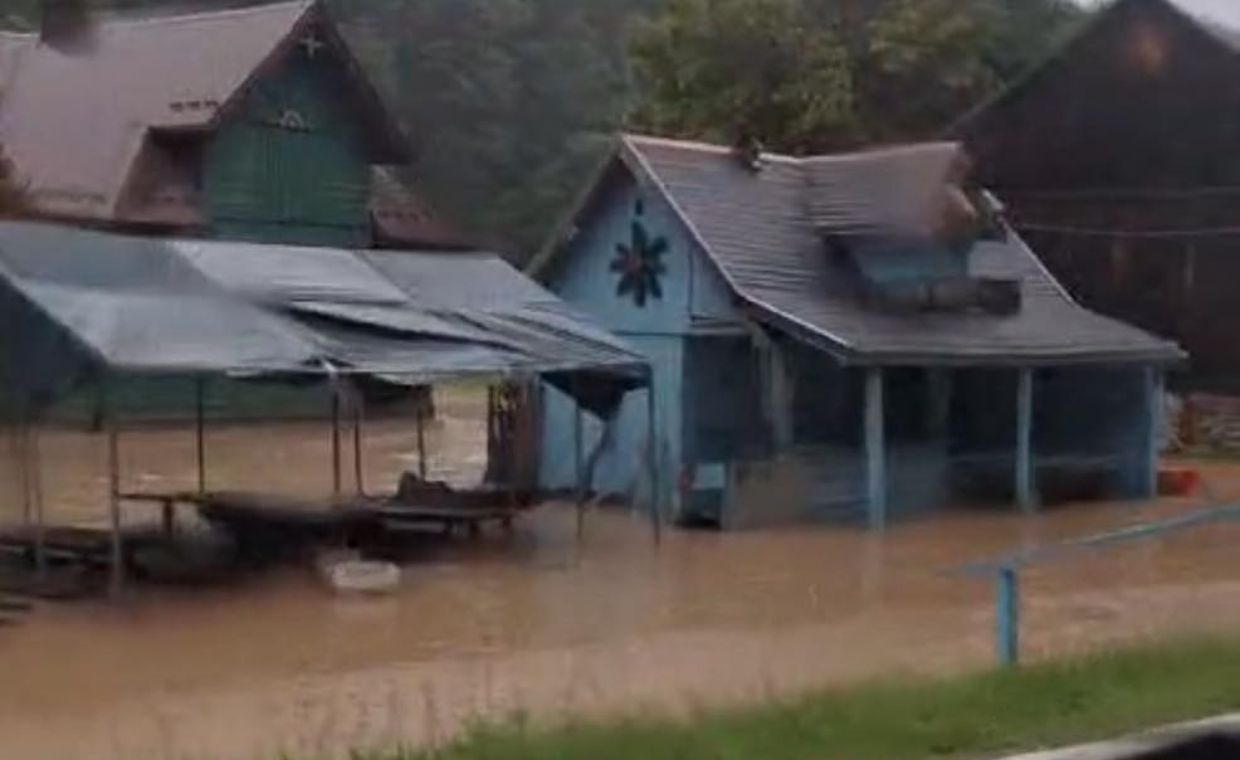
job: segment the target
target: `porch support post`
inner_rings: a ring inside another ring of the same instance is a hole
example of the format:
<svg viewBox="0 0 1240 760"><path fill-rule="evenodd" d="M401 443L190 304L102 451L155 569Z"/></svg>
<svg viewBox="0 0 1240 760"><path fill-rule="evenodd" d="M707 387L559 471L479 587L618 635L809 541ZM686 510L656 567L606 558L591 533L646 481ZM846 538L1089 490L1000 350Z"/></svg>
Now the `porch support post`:
<svg viewBox="0 0 1240 760"><path fill-rule="evenodd" d="M1158 497L1158 482L1161 453L1161 441L1165 425L1164 416L1165 374L1161 368L1152 366L1144 369L1143 373L1144 397L1147 420L1141 456L1142 476L1140 497L1151 499Z"/></svg>
<svg viewBox="0 0 1240 760"><path fill-rule="evenodd" d="M777 448L782 450L791 445L793 438L793 417L792 412L793 390L786 357L784 351L778 343L771 341L769 348L769 365L771 418L774 441Z"/></svg>
<svg viewBox="0 0 1240 760"><path fill-rule="evenodd" d="M1033 441L1033 399L1034 369L1023 366L1019 371L1017 399L1017 435L1015 451L1015 494L1017 503L1023 512L1032 513L1037 509L1037 498L1034 480Z"/></svg>
<svg viewBox="0 0 1240 760"><path fill-rule="evenodd" d="M661 545L662 518L662 493L659 468L660 455L656 422L655 374L651 372L647 389L648 440L647 452L650 487L650 506L653 537L656 546Z"/></svg>
<svg viewBox="0 0 1240 760"><path fill-rule="evenodd" d="M866 368L865 385L864 438L866 458L868 524L873 531L885 529L887 518L887 487L883 371L881 367Z"/></svg>

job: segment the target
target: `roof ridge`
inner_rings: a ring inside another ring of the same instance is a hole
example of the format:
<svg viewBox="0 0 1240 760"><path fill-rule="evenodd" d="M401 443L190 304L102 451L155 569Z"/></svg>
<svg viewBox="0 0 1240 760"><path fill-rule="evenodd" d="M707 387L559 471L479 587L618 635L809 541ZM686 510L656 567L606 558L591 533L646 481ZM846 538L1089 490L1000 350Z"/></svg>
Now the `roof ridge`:
<svg viewBox="0 0 1240 760"><path fill-rule="evenodd" d="M925 141L872 146L846 152L817 154L803 157L801 163L815 163L854 158L858 158L899 155L934 148L949 148L960 149L962 145L959 140L929 140Z"/></svg>
<svg viewBox="0 0 1240 760"><path fill-rule="evenodd" d="M762 160L801 165L860 158L895 155L933 148L960 148L961 142L957 140L939 139L886 145L865 146L857 149L832 153L824 153L801 156L769 152L763 152ZM719 155L729 155L733 149L725 145L698 140L689 140L626 132L622 139L641 145L654 145L675 148Z"/></svg>
<svg viewBox="0 0 1240 760"><path fill-rule="evenodd" d="M733 149L725 145L698 140L665 137L638 133L624 132L622 138L626 141L642 144L658 145L721 155L729 155ZM791 155L763 151L761 159L796 164L801 163L802 159Z"/></svg>
<svg viewBox="0 0 1240 760"><path fill-rule="evenodd" d="M297 7L300 11L299 16L316 4L320 0L280 0L276 2L260 3L239 7L213 10L191 11L161 15L122 14L110 16L102 16L99 20L100 27L124 25L128 27L170 24L208 19L227 18L258 13L266 13L289 10Z"/></svg>
<svg viewBox="0 0 1240 760"><path fill-rule="evenodd" d="M260 3L241 7L212 10L177 12L161 15L143 15L139 12L125 12L110 14L106 11L99 14L96 20L96 28L111 31L118 26L128 28L154 26L210 19L228 18L245 15L288 10L299 6L298 18L319 2L319 0L277 0L276 2ZM0 30L0 39L8 39L16 41L37 41L41 34L36 30L28 31Z"/></svg>

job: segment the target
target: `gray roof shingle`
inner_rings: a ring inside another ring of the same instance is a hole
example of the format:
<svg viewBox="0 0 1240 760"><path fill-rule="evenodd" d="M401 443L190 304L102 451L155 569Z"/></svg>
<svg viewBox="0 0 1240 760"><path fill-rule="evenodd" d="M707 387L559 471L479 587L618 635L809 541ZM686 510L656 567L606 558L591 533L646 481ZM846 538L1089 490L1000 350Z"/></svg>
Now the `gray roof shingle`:
<svg viewBox="0 0 1240 760"><path fill-rule="evenodd" d="M622 138L621 159L654 184L668 199L739 298L761 318L839 353L845 360L881 364L1057 364L1123 362L1171 362L1184 358L1177 346L1115 320L1092 313L1074 302L1019 239L978 243L967 256L970 276L1020 279L1022 309L1010 315L969 312L926 312L913 315L877 311L864 305L852 274L827 252L823 235L850 233L889 221L880 200L884 188L898 188L902 197L917 199L916 184L941 180L950 158L942 145L865 152L831 159L766 155L760 172L747 169L724 147L630 135Z"/></svg>

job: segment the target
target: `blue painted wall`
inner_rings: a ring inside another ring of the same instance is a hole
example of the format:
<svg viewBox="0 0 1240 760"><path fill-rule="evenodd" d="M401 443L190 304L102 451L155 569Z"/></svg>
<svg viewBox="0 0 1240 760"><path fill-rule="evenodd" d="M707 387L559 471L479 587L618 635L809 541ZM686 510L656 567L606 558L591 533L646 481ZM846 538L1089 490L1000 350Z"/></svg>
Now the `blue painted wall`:
<svg viewBox="0 0 1240 760"><path fill-rule="evenodd" d="M621 335L685 335L689 330L692 272L702 269L692 262L698 255L695 244L684 230L672 208L655 191L643 192L629 174L616 174L596 201L593 210L578 222L579 232L559 258L562 263L549 285L562 299L586 311L607 328ZM620 275L611 269L619 254L618 247L632 243L632 224L639 220L651 238L662 238L667 245L660 258L665 270L660 277L661 297L649 297L644 306L638 306L632 296L617 295ZM703 302L717 302L724 296L699 294ZM699 275L704 284L709 281Z"/></svg>
<svg viewBox="0 0 1240 760"><path fill-rule="evenodd" d="M677 484L687 465L698 465L696 484L731 487L733 494L714 508L727 524L766 524L783 519L827 518L860 520L866 515L865 466L862 437L862 373L791 339L776 339L790 378L792 426L790 446L778 452L764 440L765 364L721 274L656 191L646 191L625 171L615 170L598 193L549 283L554 292L622 337L651 360L654 372L662 502L679 511ZM893 517L938 507L967 495L958 483L976 481L1000 498L1014 486L1016 371L1000 368L933 372L911 367L885 370L888 512ZM1034 390L1034 452L1042 458L1066 457L1071 465L1101 457L1117 490L1130 493L1149 478L1144 446L1149 427L1139 368L1040 371ZM610 445L595 468L594 489L602 493L642 495L648 430L645 394L635 392L623 403ZM572 488L576 482L573 402L550 386L545 389L541 479L546 488ZM623 248L634 243L633 222L640 222L647 240L661 240L659 288L642 303L618 289ZM869 276L882 281L962 274L962 261L949 255L916 260L916 271L907 271L908 256L885 256L882 250L865 261ZM586 415L582 458L593 450L603 431L602 422ZM752 440L734 436L736 427L755 430Z"/></svg>
<svg viewBox="0 0 1240 760"><path fill-rule="evenodd" d="M959 278L968 276L967 256L958 251L942 245L928 245L923 241L914 241L889 238L875 240L858 246L853 255L853 259L864 276L872 282L884 284L896 284L946 278Z"/></svg>
<svg viewBox="0 0 1240 760"><path fill-rule="evenodd" d="M652 360L655 378L656 428L658 434L659 470L663 509L675 507L675 486L682 450L680 427L683 342L676 336L637 336L628 338L630 344ZM646 391L635 391L627 395L615 420L612 440L597 464L593 485L595 492L615 495L634 494L642 505L648 504L648 474L644 459L648 432ZM569 489L575 486L574 426L575 406L571 398L551 386L543 384L543 449L541 459L540 481L544 487ZM603 422L586 412L583 416L583 461L594 450L603 432Z"/></svg>
<svg viewBox="0 0 1240 760"><path fill-rule="evenodd" d="M578 223L580 231L560 257L561 264L548 283L559 296L622 337L651 360L653 364L663 503L674 507L685 442L685 345L694 328L694 317L705 317L717 323L735 318L728 289L680 223L673 209L655 191L645 192L627 172L615 172L591 209ZM645 480L643 460L647 438L646 394L630 393L618 416L613 441L599 461L594 482L596 491L623 494ZM573 405L567 395L545 386L541 482L545 488L569 488L575 484ZM663 240L658 295L651 293L640 306L632 293L618 293L621 274L612 268L622 255L621 246L633 247L633 222L640 223L650 241ZM602 433L602 423L587 414L583 448L587 457Z"/></svg>
<svg viewBox="0 0 1240 760"><path fill-rule="evenodd" d="M694 322L710 322L720 326L728 325L741 326L741 319L736 309L731 289L715 264L703 252L690 257L689 303L690 319Z"/></svg>

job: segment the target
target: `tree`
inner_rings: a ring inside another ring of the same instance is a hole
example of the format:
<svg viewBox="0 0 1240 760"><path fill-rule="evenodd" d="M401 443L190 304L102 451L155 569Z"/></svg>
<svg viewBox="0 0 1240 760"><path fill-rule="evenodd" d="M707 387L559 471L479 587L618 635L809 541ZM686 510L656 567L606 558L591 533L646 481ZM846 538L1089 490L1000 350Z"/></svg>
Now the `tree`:
<svg viewBox="0 0 1240 760"><path fill-rule="evenodd" d="M606 149L624 114L629 90L623 30L633 9L622 0L597 0L588 4L572 0L338 0L337 10L357 48L387 92L389 101L415 134L417 160L404 174L436 205L514 253L534 250Z"/></svg>
<svg viewBox="0 0 1240 760"><path fill-rule="evenodd" d="M782 150L806 150L851 142L856 134L853 81L848 65L848 53L835 29L816 23L805 0L673 0L666 11L637 30L631 50L642 99L631 121L648 131L726 141L748 134L777 143Z"/></svg>
<svg viewBox="0 0 1240 760"><path fill-rule="evenodd" d="M1049 46L1075 14L1058 0L671 0L666 10L639 30L631 47L641 100L631 120L636 127L661 133L718 140L739 133L752 134L770 147L798 154L869 143L925 138L934 135L953 118L990 93ZM1019 54L1004 47L1021 34L1036 41L1024 43Z"/></svg>

